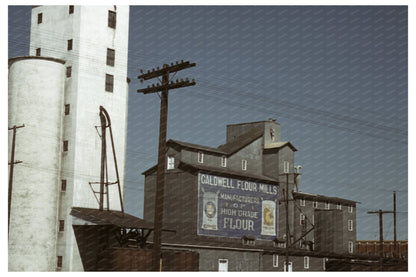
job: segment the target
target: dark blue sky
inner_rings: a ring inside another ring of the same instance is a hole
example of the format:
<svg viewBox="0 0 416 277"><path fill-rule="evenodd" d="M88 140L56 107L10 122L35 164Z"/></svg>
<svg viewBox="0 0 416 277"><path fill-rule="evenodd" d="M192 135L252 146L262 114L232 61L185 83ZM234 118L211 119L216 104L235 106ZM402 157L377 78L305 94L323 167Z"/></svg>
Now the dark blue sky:
<svg viewBox="0 0 416 277"><path fill-rule="evenodd" d="M292 143L298 150L295 157L297 164L303 165L301 191L345 198L361 202L357 207L357 239L378 239L378 216L366 214L370 210L392 210L392 191L397 190L398 224L398 239L407 239L408 159L408 10L406 6L156 6L130 6L129 68L130 86L126 177L126 211L139 217L142 213L144 179L141 173L156 163L159 115L159 96L137 94L136 90L148 84L140 84L137 79L141 69L145 70L182 59L197 63L196 67L177 73L179 78L195 78L197 86L171 91L169 101L168 138L215 147L225 142L226 125L275 118L281 125L281 139ZM9 57L27 55L29 51L30 7L9 6ZM385 239L393 239L392 214L383 217Z"/></svg>

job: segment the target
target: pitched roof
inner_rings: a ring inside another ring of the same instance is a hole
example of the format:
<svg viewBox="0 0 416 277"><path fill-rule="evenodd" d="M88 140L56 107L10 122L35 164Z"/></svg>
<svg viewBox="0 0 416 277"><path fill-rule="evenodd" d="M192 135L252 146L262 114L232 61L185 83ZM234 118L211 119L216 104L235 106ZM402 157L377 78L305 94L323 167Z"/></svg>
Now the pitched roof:
<svg viewBox="0 0 416 277"><path fill-rule="evenodd" d="M286 141L287 142L277 142L269 143L269 144L264 146L264 149L279 149L287 145L293 149L291 150L297 151L297 150L290 142Z"/></svg>
<svg viewBox="0 0 416 277"><path fill-rule="evenodd" d="M219 146L218 149L223 151L230 155L236 152L250 143L262 136L264 133L263 129L254 127L250 129L250 130L243 134L230 141L225 144Z"/></svg>
<svg viewBox="0 0 416 277"><path fill-rule="evenodd" d="M190 149L194 149L201 150L214 153L226 155L227 153L217 148L216 148L205 146L189 143L171 139L167 141L167 146L178 145L182 147Z"/></svg>
<svg viewBox="0 0 416 277"><path fill-rule="evenodd" d="M263 182L270 183L277 183L280 181L263 175L257 174L241 171L234 171L227 168L227 169L224 168L207 166L199 164L189 164L181 161L178 166L180 169L194 171L202 171L207 173L220 174L224 176L243 178L250 180Z"/></svg>

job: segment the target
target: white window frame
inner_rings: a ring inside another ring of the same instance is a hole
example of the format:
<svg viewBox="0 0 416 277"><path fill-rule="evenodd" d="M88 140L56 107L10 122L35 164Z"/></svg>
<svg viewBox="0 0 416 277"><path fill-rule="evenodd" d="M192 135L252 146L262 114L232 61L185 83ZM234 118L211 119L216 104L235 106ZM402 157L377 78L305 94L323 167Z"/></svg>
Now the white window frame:
<svg viewBox="0 0 416 277"><path fill-rule="evenodd" d="M273 267L278 268L278 260L279 256L277 254L273 254Z"/></svg>
<svg viewBox="0 0 416 277"><path fill-rule="evenodd" d="M348 206L348 211L349 213L353 213L353 206L351 205Z"/></svg>
<svg viewBox="0 0 416 277"><path fill-rule="evenodd" d="M341 203L337 203L337 208L338 210L342 210L342 206Z"/></svg>
<svg viewBox="0 0 416 277"><path fill-rule="evenodd" d="M318 201L316 200L314 200L313 205L314 208L318 208Z"/></svg>
<svg viewBox="0 0 416 277"><path fill-rule="evenodd" d="M306 202L304 198L300 199L300 206L306 206Z"/></svg>
<svg viewBox="0 0 416 277"><path fill-rule="evenodd" d="M290 165L288 161L284 161L284 165L283 172L285 173L289 173L290 167Z"/></svg>
<svg viewBox="0 0 416 277"><path fill-rule="evenodd" d="M203 163L204 161L204 153L200 151L198 153L198 163Z"/></svg>
<svg viewBox="0 0 416 277"><path fill-rule="evenodd" d="M349 253L353 253L353 247L354 249L353 242L351 241L349 241L348 248Z"/></svg>
<svg viewBox="0 0 416 277"><path fill-rule="evenodd" d="M245 170L243 171L247 170L247 160L243 159L242 162L242 170Z"/></svg>
<svg viewBox="0 0 416 277"><path fill-rule="evenodd" d="M228 272L228 259L218 259L218 271L221 272ZM220 268L220 264L225 264L226 266L225 270Z"/></svg>
<svg viewBox="0 0 416 277"><path fill-rule="evenodd" d="M221 165L222 167L226 167L227 165L227 157L226 156L222 156L221 159Z"/></svg>
<svg viewBox="0 0 416 277"><path fill-rule="evenodd" d="M329 210L330 208L330 203L331 202L327 201L325 203L325 209Z"/></svg>
<svg viewBox="0 0 416 277"><path fill-rule="evenodd" d="M328 260L328 258L323 258L323 270L326 271L326 263Z"/></svg>
<svg viewBox="0 0 416 277"><path fill-rule="evenodd" d="M304 225L301 223L304 222L306 219L305 215L302 213L300 213L300 225Z"/></svg>
<svg viewBox="0 0 416 277"><path fill-rule="evenodd" d="M353 220L348 220L348 231L353 231Z"/></svg>
<svg viewBox="0 0 416 277"><path fill-rule="evenodd" d="M304 267L305 269L309 269L309 256L304 256Z"/></svg>
<svg viewBox="0 0 416 277"><path fill-rule="evenodd" d="M289 262L288 265L288 270L287 267L286 260L284 263L284 272L291 272L293 271L292 262Z"/></svg>
<svg viewBox="0 0 416 277"><path fill-rule="evenodd" d="M172 156L168 156L167 163L167 170L170 170L175 168L175 158Z"/></svg>

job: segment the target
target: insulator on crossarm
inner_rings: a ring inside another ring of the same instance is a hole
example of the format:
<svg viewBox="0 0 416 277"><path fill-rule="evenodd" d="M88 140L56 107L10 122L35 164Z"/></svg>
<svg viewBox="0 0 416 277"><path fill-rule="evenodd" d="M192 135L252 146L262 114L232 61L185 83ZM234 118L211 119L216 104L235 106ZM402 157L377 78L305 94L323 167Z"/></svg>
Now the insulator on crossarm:
<svg viewBox="0 0 416 277"><path fill-rule="evenodd" d="M143 73L143 71L144 70L140 69L140 73Z"/></svg>
<svg viewBox="0 0 416 277"><path fill-rule="evenodd" d="M179 81L180 80L176 79L176 83L179 83Z"/></svg>
<svg viewBox="0 0 416 277"><path fill-rule="evenodd" d="M181 82L183 82L183 79L181 77Z"/></svg>
<svg viewBox="0 0 416 277"><path fill-rule="evenodd" d="M171 62L171 66L175 65L173 64L175 63Z"/></svg>
<svg viewBox="0 0 416 277"><path fill-rule="evenodd" d="M152 85L153 89L155 86L153 83Z"/></svg>
<svg viewBox="0 0 416 277"><path fill-rule="evenodd" d="M195 79L192 79L192 83L195 83Z"/></svg>
<svg viewBox="0 0 416 277"><path fill-rule="evenodd" d="M178 65L178 61L176 61L176 65Z"/></svg>
<svg viewBox="0 0 416 277"><path fill-rule="evenodd" d="M184 79L187 81L185 82L189 82L189 79L188 78Z"/></svg>
<svg viewBox="0 0 416 277"><path fill-rule="evenodd" d="M159 70L159 67L157 67L157 70Z"/></svg>
<svg viewBox="0 0 416 277"><path fill-rule="evenodd" d="M182 61L181 59L181 63L184 63L183 59Z"/></svg>
<svg viewBox="0 0 416 277"><path fill-rule="evenodd" d="M143 79L140 79L140 83L143 83Z"/></svg>

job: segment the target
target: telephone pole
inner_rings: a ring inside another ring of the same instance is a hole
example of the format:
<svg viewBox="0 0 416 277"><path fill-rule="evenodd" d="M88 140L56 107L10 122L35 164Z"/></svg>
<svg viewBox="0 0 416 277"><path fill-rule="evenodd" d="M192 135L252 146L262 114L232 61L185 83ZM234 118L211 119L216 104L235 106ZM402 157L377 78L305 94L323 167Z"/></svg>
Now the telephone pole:
<svg viewBox="0 0 416 277"><path fill-rule="evenodd" d="M384 270L383 269L383 218L382 218L384 213L394 213L394 211L383 211L380 209L377 211L369 211L368 214L378 214L379 216L379 229L380 235L379 242L380 246L379 247L380 265L380 271Z"/></svg>
<svg viewBox="0 0 416 277"><path fill-rule="evenodd" d="M16 161L14 160L15 150L16 130L19 128L25 127L24 124L19 126L14 125L13 127L7 129L10 130L8 131L13 130L12 146L11 155L11 161L9 162L10 168L8 190L8 230L9 232L10 220L11 203L12 197L12 192L13 178L14 164L17 164L23 162L21 161Z"/></svg>
<svg viewBox="0 0 416 277"><path fill-rule="evenodd" d="M162 77L161 83L154 84L150 85L146 88L137 90L137 92L145 94L161 92L160 120L159 129L159 141L158 154L157 177L154 221L154 240L152 261L153 271L161 271L162 267L161 260L161 235L163 220L164 188L165 180L166 157L165 157L167 125L168 99L169 90L179 88L191 86L195 85L195 80L189 81L188 78L184 81L183 79L175 81L171 80L170 74L195 66L197 64L188 61L184 62L183 59L180 63L176 62L176 64L170 63L172 65L164 64L162 69L156 68L158 69L148 70L146 74L141 70L142 74L137 77L141 82L155 78Z"/></svg>
<svg viewBox="0 0 416 277"><path fill-rule="evenodd" d="M393 204L394 220L394 256L396 259L397 255L397 239L396 222L396 191L393 191Z"/></svg>

